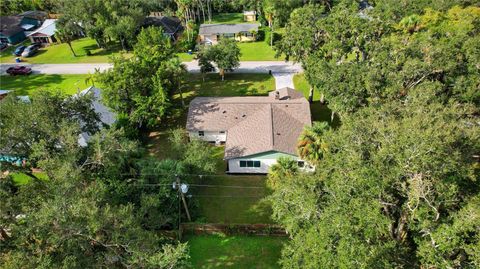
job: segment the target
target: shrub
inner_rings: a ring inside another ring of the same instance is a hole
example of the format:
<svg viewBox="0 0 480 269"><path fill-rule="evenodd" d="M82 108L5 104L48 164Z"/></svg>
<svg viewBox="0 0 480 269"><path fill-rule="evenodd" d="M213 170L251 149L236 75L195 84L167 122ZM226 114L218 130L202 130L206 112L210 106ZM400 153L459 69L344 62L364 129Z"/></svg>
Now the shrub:
<svg viewBox="0 0 480 269"><path fill-rule="evenodd" d="M281 41L281 35L279 33L275 32L273 32L273 35L270 29L266 30L265 32L265 36L264 41L268 44L270 44L270 40L272 37L273 36L273 44L276 44L280 39Z"/></svg>
<svg viewBox="0 0 480 269"><path fill-rule="evenodd" d="M265 39L265 31L266 33L265 29L259 29L257 33L256 39L258 40L256 41L264 41Z"/></svg>

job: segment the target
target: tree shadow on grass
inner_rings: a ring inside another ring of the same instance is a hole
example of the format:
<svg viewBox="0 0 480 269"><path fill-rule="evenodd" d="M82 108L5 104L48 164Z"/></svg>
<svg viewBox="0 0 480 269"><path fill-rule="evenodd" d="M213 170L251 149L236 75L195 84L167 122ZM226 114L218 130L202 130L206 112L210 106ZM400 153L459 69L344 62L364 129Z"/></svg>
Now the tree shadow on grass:
<svg viewBox="0 0 480 269"><path fill-rule="evenodd" d="M23 76L1 76L0 88L7 90L13 90L18 95L31 95L34 91L41 90L61 90L55 86L60 84L66 79L64 76L55 74L49 75L37 75L33 75Z"/></svg>
<svg viewBox="0 0 480 269"><path fill-rule="evenodd" d="M115 41L111 41L107 43L107 49L99 47L96 43L80 46L77 45L76 50L75 50L78 56L108 56L115 53L118 53L123 50L120 43ZM91 55L87 55L87 51L89 51Z"/></svg>
<svg viewBox="0 0 480 269"><path fill-rule="evenodd" d="M338 114L334 114L333 122L331 119L332 111L328 106L327 104L322 104L318 101L314 101L310 106L312 118L312 121L324 121L329 123L331 127L336 128L340 126L341 122L340 118L339 118Z"/></svg>

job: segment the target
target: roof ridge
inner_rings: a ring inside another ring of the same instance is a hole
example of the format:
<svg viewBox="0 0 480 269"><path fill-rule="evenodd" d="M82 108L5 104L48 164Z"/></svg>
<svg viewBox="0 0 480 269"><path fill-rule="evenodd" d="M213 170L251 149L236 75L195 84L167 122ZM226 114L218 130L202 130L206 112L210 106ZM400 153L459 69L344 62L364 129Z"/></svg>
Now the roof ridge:
<svg viewBox="0 0 480 269"><path fill-rule="evenodd" d="M275 143L275 139L274 128L273 109L272 104L269 105L270 107L269 111L270 115L270 119L271 125L270 124L271 131L270 129L271 141L271 147L273 150Z"/></svg>

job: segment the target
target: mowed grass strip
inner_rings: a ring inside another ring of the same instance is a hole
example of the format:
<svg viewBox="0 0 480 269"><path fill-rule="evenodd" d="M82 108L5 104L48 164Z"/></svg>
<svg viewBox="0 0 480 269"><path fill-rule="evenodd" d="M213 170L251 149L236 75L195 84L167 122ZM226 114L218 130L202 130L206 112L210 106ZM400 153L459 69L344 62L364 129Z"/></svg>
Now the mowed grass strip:
<svg viewBox="0 0 480 269"><path fill-rule="evenodd" d="M281 250L287 239L275 237L261 237L237 236L203 235L205 236L195 236L187 237L190 250L191 261L193 268L202 269L230 268L233 269L261 269L268 269L281 268L278 264L281 254Z"/></svg>
<svg viewBox="0 0 480 269"><path fill-rule="evenodd" d="M0 89L5 90L12 90L18 95L31 95L34 91L43 90L58 90L66 94L72 95L89 87L91 84L86 82L89 75L79 74L68 74L63 75L55 74L34 74L26 76L10 76L6 75L0 76Z"/></svg>

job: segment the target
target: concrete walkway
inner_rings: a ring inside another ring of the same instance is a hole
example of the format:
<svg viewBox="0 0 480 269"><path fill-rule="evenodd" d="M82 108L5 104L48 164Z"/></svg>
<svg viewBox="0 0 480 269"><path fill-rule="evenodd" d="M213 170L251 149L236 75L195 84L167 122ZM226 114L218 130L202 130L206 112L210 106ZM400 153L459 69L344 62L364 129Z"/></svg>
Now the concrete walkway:
<svg viewBox="0 0 480 269"><path fill-rule="evenodd" d="M275 79L276 87L276 89L284 88L285 87L289 87L293 89L294 89L293 79L294 73L281 73L273 72L272 74Z"/></svg>
<svg viewBox="0 0 480 269"><path fill-rule="evenodd" d="M9 67L17 65L23 65L30 66L35 74L83 74L94 73L97 68L101 71L111 68L111 64L105 63L93 63L71 64L36 64L20 63L18 64L0 64L0 74L4 74ZM295 73L302 72L302 67L298 64L294 64L290 62L276 61L245 61L240 63L240 67L233 72L238 73L267 73L270 71L273 73ZM197 73L200 69L196 60L190 62L184 62L189 72Z"/></svg>

